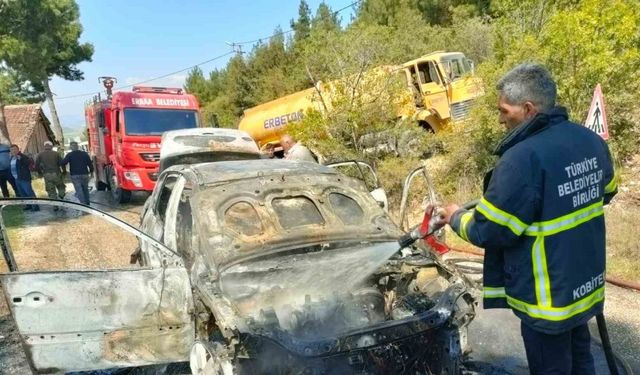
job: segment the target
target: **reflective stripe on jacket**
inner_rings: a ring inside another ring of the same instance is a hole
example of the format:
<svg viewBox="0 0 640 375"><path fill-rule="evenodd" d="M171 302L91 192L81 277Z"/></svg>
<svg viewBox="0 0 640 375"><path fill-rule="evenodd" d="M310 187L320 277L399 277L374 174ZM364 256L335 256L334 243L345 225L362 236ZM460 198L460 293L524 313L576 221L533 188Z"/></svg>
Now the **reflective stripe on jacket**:
<svg viewBox="0 0 640 375"><path fill-rule="evenodd" d="M608 148L605 142L591 130L568 121L566 111L560 107L547 114L539 114L529 122L518 127L505 138L497 150L500 159L490 176L482 198L474 211L459 210L453 215L451 226L462 238L485 249L484 290L484 308L509 307L529 326L539 331L552 334L566 331L587 321L603 309L605 266L605 227L603 206L617 193L617 182Z"/></svg>

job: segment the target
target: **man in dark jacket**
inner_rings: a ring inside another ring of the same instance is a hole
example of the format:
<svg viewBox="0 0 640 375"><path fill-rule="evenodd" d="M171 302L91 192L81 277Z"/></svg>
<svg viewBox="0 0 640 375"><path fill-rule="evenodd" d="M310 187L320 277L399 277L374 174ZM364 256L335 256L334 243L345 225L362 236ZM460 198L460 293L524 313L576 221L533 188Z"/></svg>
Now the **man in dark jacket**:
<svg viewBox="0 0 640 375"><path fill-rule="evenodd" d="M11 156L10 167L12 175L15 179L20 197L25 198L35 198L36 195L32 187L30 166L31 162L30 158L26 155L22 154L18 146L14 144L10 147ZM35 205L26 205L25 210L39 211L39 206Z"/></svg>
<svg viewBox="0 0 640 375"><path fill-rule="evenodd" d="M36 170L43 176L47 193L50 199L64 199L66 187L63 180L63 176L64 170L61 166L62 159L59 153L53 150L53 143L47 140L44 144L45 150L39 153L36 157L35 162ZM53 210L57 210L57 205Z"/></svg>
<svg viewBox="0 0 640 375"><path fill-rule="evenodd" d="M605 226L603 205L607 204L617 191L617 182L607 144L591 130L568 121L566 109L556 106L556 85L546 69L535 64L521 64L506 74L498 83L500 120L509 131L496 150L499 160L493 171L487 176L483 196L475 211L468 211L453 205L446 206L443 220L463 239L485 249L484 274L484 308L510 307L521 320L521 330L531 374L595 375L595 371L590 349L590 336L586 322L603 311L605 274Z"/></svg>
<svg viewBox="0 0 640 375"><path fill-rule="evenodd" d="M93 165L90 157L87 152L79 150L77 142L70 142L71 151L65 156L61 163L62 168L68 164L70 165L69 170L72 182L74 186L76 196L80 202L86 205L90 205L88 184L90 179L90 176L93 172Z"/></svg>

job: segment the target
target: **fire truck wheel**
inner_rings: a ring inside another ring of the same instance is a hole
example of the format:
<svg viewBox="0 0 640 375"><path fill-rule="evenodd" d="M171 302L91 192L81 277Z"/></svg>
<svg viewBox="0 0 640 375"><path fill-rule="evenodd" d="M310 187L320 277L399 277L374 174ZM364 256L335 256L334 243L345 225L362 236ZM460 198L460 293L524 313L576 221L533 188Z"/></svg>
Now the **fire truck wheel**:
<svg viewBox="0 0 640 375"><path fill-rule="evenodd" d="M109 185L106 183L100 180L99 175L98 169L98 165L95 157L93 157L92 164L93 162L94 174L94 178L96 189L96 190L100 191L104 191L108 189Z"/></svg>
<svg viewBox="0 0 640 375"><path fill-rule="evenodd" d="M127 203L131 200L131 196L132 192L128 190L122 189L118 184L117 178L112 168L109 168L107 171L109 183L110 183L110 188L113 200L117 203Z"/></svg>
<svg viewBox="0 0 640 375"><path fill-rule="evenodd" d="M97 181L96 184L96 189L99 191L104 191L108 189L108 185L101 181Z"/></svg>
<svg viewBox="0 0 640 375"><path fill-rule="evenodd" d="M116 189L112 189L111 191L113 198L116 203L118 203L122 204L130 202L131 198L132 192L128 190L125 190L119 187L116 187Z"/></svg>

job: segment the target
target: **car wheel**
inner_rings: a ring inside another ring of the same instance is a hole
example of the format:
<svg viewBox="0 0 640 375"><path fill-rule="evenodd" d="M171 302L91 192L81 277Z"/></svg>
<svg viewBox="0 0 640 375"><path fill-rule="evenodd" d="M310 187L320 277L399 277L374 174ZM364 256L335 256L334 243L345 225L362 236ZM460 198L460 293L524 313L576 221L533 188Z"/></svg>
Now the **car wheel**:
<svg viewBox="0 0 640 375"><path fill-rule="evenodd" d="M112 198L115 203L121 204L130 202L132 192L128 190L122 189L118 184L117 176L113 168L109 167L107 171L108 179L110 187Z"/></svg>
<svg viewBox="0 0 640 375"><path fill-rule="evenodd" d="M222 344L218 342L210 342L196 341L193 345L190 352L190 360L189 362L192 375L232 375L236 374L232 363L228 356L227 352Z"/></svg>

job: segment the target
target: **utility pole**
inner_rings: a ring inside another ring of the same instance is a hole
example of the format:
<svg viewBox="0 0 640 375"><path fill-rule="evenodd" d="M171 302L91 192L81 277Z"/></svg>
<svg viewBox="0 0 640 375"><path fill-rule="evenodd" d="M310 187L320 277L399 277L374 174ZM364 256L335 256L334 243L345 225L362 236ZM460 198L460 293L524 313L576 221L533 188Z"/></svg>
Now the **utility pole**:
<svg viewBox="0 0 640 375"><path fill-rule="evenodd" d="M241 55L245 52L242 51L242 45L234 42L224 42L232 48L232 51L236 53Z"/></svg>

